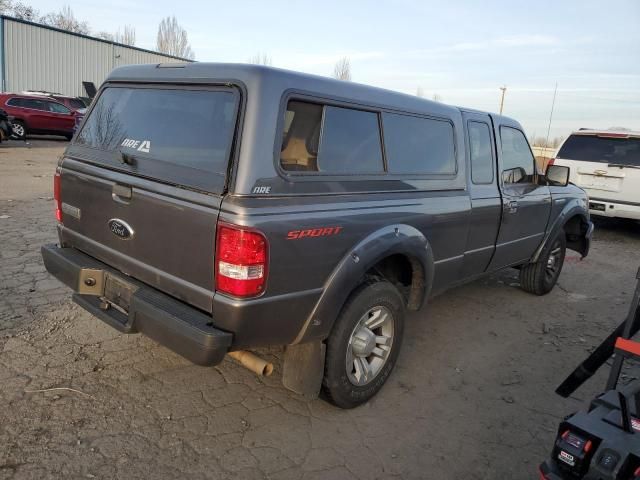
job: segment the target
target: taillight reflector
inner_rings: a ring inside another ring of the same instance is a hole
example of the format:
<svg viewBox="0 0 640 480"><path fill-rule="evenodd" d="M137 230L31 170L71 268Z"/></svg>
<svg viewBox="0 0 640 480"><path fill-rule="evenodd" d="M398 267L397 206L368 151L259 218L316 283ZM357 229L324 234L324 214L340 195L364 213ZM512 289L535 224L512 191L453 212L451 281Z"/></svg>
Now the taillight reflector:
<svg viewBox="0 0 640 480"><path fill-rule="evenodd" d="M218 223L216 248L215 269L217 290L237 297L248 297L260 295L264 290L267 276L268 250L267 240L261 233L236 226Z"/></svg>
<svg viewBox="0 0 640 480"><path fill-rule="evenodd" d="M59 172L54 175L54 188L55 212L56 219L58 222L62 222L61 194L61 176Z"/></svg>
<svg viewBox="0 0 640 480"><path fill-rule="evenodd" d="M554 165L555 159L556 158L550 158L548 161L547 166Z"/></svg>

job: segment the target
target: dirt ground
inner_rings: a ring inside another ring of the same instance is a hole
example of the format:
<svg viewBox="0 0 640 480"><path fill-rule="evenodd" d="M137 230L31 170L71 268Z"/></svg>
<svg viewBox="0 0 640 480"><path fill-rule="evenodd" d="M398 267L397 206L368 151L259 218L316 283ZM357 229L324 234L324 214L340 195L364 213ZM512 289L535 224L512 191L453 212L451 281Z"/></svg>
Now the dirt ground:
<svg viewBox="0 0 640 480"><path fill-rule="evenodd" d="M280 383L280 349L259 352L275 361L276 371L272 377L261 380L229 359L215 368L196 367L145 337L121 335L71 303L69 291L44 271L38 247L56 240L51 186L55 163L64 149L64 142L34 141L29 145L0 145L0 479L99 478L380 479L384 478L423 479L536 479L536 465L548 455L559 419L579 407L604 384L603 374L567 401L553 394L556 385L626 315L640 261L640 225L618 221L598 223L591 254L583 262L571 251L557 288L545 298L528 295L518 288L517 271L510 270L450 291L434 299L424 310L409 316L399 363L382 392L366 406L344 412L320 400L308 401L284 389ZM637 374L637 369L626 369L627 379Z"/></svg>

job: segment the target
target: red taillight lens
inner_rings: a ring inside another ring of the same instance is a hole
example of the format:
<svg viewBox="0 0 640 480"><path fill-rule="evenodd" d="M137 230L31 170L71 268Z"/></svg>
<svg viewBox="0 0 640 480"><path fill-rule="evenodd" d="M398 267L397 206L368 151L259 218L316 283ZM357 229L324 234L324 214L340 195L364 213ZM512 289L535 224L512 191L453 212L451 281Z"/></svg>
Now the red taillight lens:
<svg viewBox="0 0 640 480"><path fill-rule="evenodd" d="M547 163L547 166L554 165L555 159L556 158L550 158Z"/></svg>
<svg viewBox="0 0 640 480"><path fill-rule="evenodd" d="M244 297L257 296L264 291L267 273L268 253L267 239L260 233L235 226L223 224L218 224L217 235L215 267L217 290L237 297Z"/></svg>
<svg viewBox="0 0 640 480"><path fill-rule="evenodd" d="M61 176L59 172L54 175L54 187L55 213L56 219L58 222L62 222L61 196Z"/></svg>

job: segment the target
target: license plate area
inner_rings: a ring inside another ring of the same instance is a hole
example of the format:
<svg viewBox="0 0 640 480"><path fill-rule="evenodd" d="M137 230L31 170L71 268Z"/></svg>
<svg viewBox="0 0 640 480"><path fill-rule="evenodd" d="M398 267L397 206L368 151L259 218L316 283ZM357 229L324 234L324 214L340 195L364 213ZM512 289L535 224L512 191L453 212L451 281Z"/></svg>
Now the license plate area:
<svg viewBox="0 0 640 480"><path fill-rule="evenodd" d="M105 275L104 299L128 315L132 297L138 287L131 283L107 272Z"/></svg>

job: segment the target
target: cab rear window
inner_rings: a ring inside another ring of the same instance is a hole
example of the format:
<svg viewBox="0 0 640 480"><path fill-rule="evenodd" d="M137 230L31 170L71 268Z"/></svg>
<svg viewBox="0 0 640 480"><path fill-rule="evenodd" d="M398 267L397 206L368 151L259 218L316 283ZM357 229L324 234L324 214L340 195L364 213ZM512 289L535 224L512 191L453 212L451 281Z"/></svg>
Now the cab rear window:
<svg viewBox="0 0 640 480"><path fill-rule="evenodd" d="M583 161L634 166L640 167L640 138L634 137L621 137L586 135L571 135L565 142L557 154L558 158Z"/></svg>
<svg viewBox="0 0 640 480"><path fill-rule="evenodd" d="M183 185L217 193L222 191L229 160L235 127L238 98L232 89L197 89L108 87L99 96L75 141L75 145L87 147L100 152L91 156L91 162L98 160L109 166L174 184Z"/></svg>

